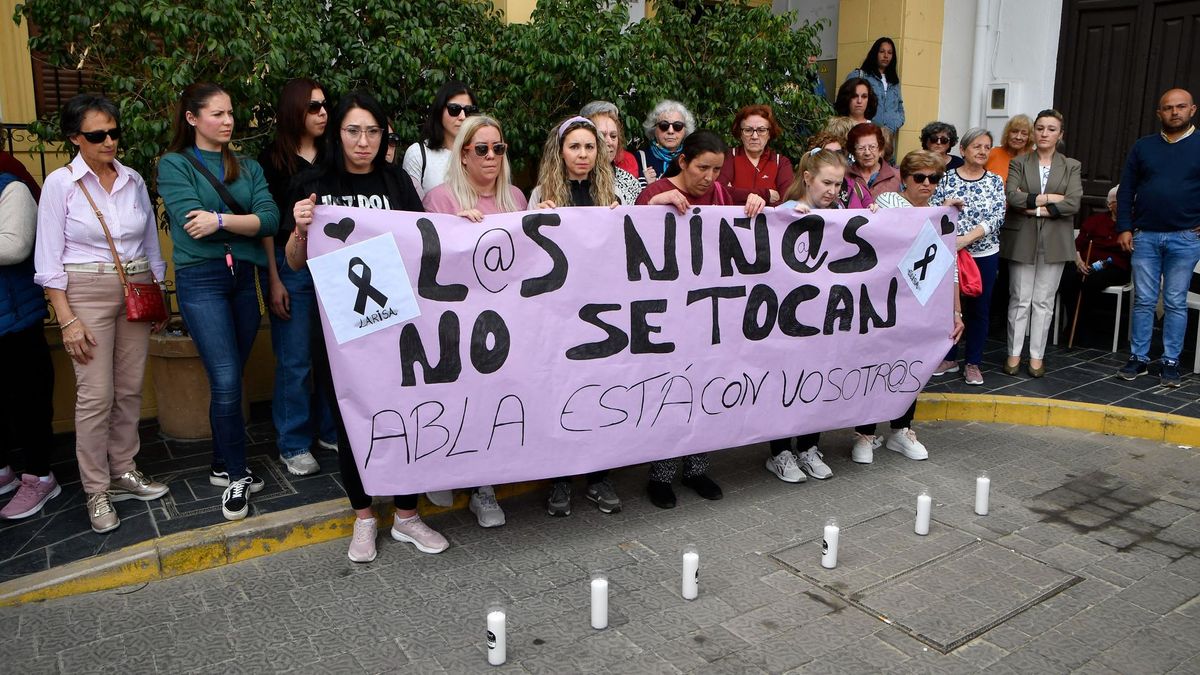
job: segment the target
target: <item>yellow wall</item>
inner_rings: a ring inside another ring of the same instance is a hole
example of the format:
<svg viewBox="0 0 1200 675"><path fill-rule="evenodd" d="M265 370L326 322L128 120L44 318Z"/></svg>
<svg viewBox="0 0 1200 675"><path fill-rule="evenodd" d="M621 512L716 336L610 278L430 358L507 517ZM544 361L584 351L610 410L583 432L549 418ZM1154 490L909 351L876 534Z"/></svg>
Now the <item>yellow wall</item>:
<svg viewBox="0 0 1200 675"><path fill-rule="evenodd" d="M859 64L877 37L888 36L896 41L907 123L900 131L896 155L920 148L919 133L922 126L938 117L941 46L944 7L943 0L840 0L838 39L838 67L837 80L839 85Z"/></svg>

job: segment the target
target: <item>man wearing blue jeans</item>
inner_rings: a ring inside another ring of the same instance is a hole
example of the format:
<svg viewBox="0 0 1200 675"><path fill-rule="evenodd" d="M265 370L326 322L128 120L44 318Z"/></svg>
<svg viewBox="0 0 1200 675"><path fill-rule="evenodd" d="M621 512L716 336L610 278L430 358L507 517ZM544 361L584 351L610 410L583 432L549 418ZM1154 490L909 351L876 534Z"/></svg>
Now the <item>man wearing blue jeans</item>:
<svg viewBox="0 0 1200 675"><path fill-rule="evenodd" d="M1156 113L1161 123L1161 133L1142 137L1133 146L1122 172L1118 198L1116 230L1121 248L1132 252L1131 261L1135 289L1130 359L1117 373L1122 379L1130 380L1147 371L1155 310L1161 287L1164 309L1161 385L1177 388L1181 383L1179 361L1187 326L1187 293L1192 273L1200 259L1200 138L1191 122L1197 110L1192 95L1184 89L1170 89L1160 97Z"/></svg>

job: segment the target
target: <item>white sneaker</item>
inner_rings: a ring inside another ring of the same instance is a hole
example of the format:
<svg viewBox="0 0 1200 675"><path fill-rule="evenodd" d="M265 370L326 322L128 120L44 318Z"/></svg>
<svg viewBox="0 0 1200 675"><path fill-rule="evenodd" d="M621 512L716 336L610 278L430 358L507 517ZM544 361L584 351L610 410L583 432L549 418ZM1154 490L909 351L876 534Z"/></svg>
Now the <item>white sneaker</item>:
<svg viewBox="0 0 1200 675"><path fill-rule="evenodd" d="M928 458L928 453L926 448L917 438L915 433L909 428L903 428L895 431L887 440L886 447L891 450L901 453L906 457L913 460L924 460Z"/></svg>
<svg viewBox="0 0 1200 675"><path fill-rule="evenodd" d="M469 510L476 515L480 527L488 528L501 526L505 524L505 516L495 497L493 486L483 486L476 489L471 495L469 502Z"/></svg>
<svg viewBox="0 0 1200 675"><path fill-rule="evenodd" d="M833 473L829 466L823 462L822 455L815 445L807 450L799 453L799 460L800 468L806 473L816 479L823 480L832 477Z"/></svg>
<svg viewBox="0 0 1200 675"><path fill-rule="evenodd" d="M431 491L426 493L427 499L434 505L442 507L451 507L454 503L454 494L452 490L443 490L439 491Z"/></svg>
<svg viewBox="0 0 1200 675"><path fill-rule="evenodd" d="M292 457L286 457L281 455L280 459L287 469L289 473L299 476L303 476L315 474L320 470L320 466L311 453L306 450Z"/></svg>
<svg viewBox="0 0 1200 675"><path fill-rule="evenodd" d="M348 556L351 561L359 563L368 563L375 560L377 553L376 546L377 522L375 518L363 519L355 517L352 537L348 552Z"/></svg>
<svg viewBox="0 0 1200 675"><path fill-rule="evenodd" d="M806 482L806 476L797 463L796 458L791 450L786 450L775 456L769 456L766 461L766 469L778 477L781 481L792 483Z"/></svg>
<svg viewBox="0 0 1200 675"><path fill-rule="evenodd" d="M337 452L339 449L337 442L331 442L319 439L317 441L318 446L323 449Z"/></svg>
<svg viewBox="0 0 1200 675"><path fill-rule="evenodd" d="M865 435L855 432L855 443L851 452L851 457L852 461L862 464L871 464L873 461L873 451L882 445L882 439L875 435Z"/></svg>
<svg viewBox="0 0 1200 675"><path fill-rule="evenodd" d="M390 535L397 541L411 543L421 552L432 554L436 554L448 549L449 543L445 537L431 528L418 516L407 519L394 518L394 523Z"/></svg>

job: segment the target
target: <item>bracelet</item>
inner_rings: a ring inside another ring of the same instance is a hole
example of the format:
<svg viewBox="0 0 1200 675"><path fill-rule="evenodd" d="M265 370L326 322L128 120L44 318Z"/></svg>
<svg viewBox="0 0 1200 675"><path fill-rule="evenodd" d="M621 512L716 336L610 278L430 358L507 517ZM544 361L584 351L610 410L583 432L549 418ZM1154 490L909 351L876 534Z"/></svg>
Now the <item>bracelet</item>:
<svg viewBox="0 0 1200 675"><path fill-rule="evenodd" d="M955 316L959 318L962 318L963 314L961 311L957 311L957 309L954 313Z"/></svg>
<svg viewBox="0 0 1200 675"><path fill-rule="evenodd" d="M300 242L305 242L307 239L307 237L299 234L297 230L292 230L292 234L295 239Z"/></svg>
<svg viewBox="0 0 1200 675"><path fill-rule="evenodd" d="M223 230L223 217L221 213L214 211L214 215L216 215L218 223L218 230Z"/></svg>
<svg viewBox="0 0 1200 675"><path fill-rule="evenodd" d="M78 315L67 322L59 325L60 330L64 330L71 325L77 321L78 321Z"/></svg>

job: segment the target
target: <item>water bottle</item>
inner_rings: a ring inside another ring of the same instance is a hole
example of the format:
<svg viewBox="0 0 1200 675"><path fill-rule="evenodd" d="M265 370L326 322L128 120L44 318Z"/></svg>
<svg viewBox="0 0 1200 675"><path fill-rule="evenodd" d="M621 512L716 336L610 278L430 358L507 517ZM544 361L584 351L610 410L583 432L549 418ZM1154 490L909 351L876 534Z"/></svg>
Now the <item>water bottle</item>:
<svg viewBox="0 0 1200 675"><path fill-rule="evenodd" d="M1090 265L1091 271L1097 272L1103 269L1112 263L1113 261L1112 257L1109 257L1104 260L1098 260L1094 262Z"/></svg>

